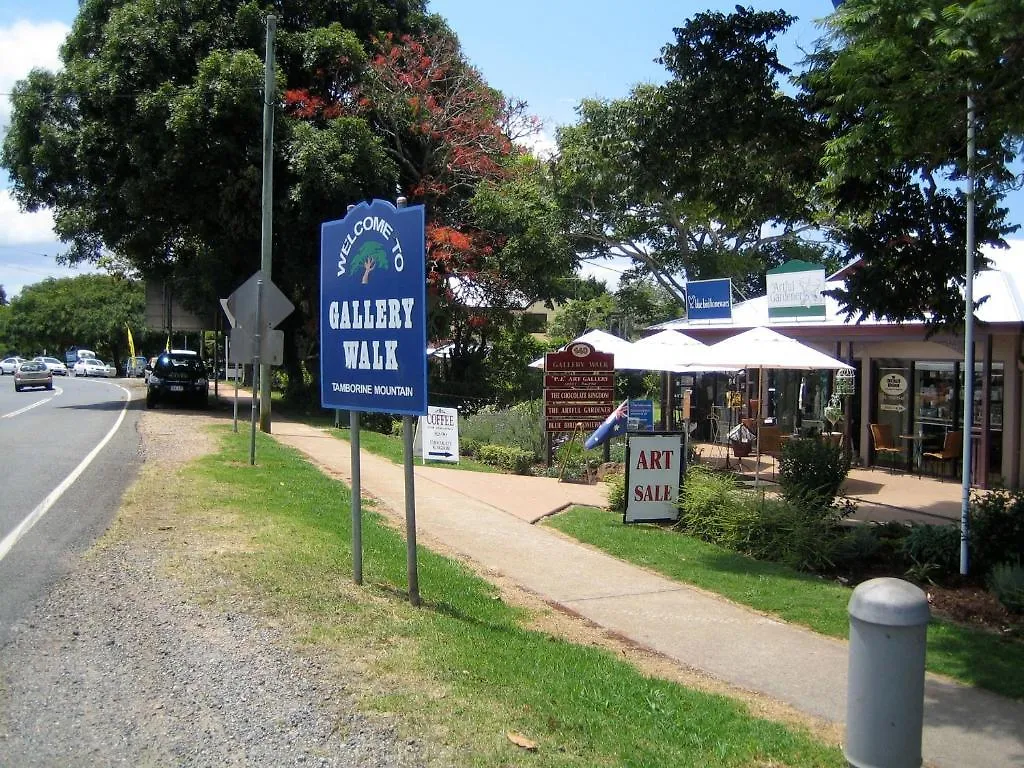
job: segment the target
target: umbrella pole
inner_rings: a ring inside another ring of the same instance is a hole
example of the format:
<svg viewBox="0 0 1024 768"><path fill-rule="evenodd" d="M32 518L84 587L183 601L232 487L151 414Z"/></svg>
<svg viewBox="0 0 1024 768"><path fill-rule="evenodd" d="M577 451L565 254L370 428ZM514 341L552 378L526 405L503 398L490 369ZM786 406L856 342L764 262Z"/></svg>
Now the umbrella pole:
<svg viewBox="0 0 1024 768"><path fill-rule="evenodd" d="M760 415L761 407L763 400L760 390L762 387L763 368L759 368L758 379L759 399L758 410L755 415L756 423L756 447L755 482L755 488L760 488L760 457L761 453L760 430L762 419Z"/></svg>

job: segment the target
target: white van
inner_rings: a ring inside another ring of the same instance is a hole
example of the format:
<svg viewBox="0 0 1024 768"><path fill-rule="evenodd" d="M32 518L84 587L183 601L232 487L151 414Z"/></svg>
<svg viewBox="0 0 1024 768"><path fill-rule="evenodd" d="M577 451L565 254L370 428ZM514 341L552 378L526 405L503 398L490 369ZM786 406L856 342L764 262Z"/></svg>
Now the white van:
<svg viewBox="0 0 1024 768"><path fill-rule="evenodd" d="M70 374L74 376L74 366L78 361L88 359L93 359L97 357L96 353L91 350L83 348L73 348L68 350L67 354L65 355L67 368Z"/></svg>

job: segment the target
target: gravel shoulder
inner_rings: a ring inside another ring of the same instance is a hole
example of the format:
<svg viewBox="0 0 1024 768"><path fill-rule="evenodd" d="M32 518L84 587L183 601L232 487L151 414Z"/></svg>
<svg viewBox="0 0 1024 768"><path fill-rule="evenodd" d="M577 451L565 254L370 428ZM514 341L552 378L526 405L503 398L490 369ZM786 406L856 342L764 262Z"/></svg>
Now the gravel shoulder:
<svg viewBox="0 0 1024 768"><path fill-rule="evenodd" d="M163 500L177 466L214 448L203 427L215 417L178 411L146 411L138 421L144 468L115 525L76 567L14 631L0 658L0 763L12 766L313 766L409 767L427 765L421 742L401 737L397 722L360 713L355 700L361 682L312 650L297 650L282 633L237 605L234 610L199 600L171 570L177 548L188 545L168 521L175 510ZM140 487L147 489L147 503L131 502Z"/></svg>

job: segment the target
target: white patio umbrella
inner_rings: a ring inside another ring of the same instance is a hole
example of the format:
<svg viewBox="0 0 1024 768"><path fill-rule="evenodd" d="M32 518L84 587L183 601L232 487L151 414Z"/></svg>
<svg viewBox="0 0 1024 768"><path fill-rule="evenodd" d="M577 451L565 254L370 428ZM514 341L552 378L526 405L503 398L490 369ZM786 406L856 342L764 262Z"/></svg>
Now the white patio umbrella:
<svg viewBox="0 0 1024 768"><path fill-rule="evenodd" d="M650 336L644 337L635 342L635 345L640 346L658 345L667 347L671 349L692 350L708 348L707 345L700 341L677 331L666 329Z"/></svg>
<svg viewBox="0 0 1024 768"><path fill-rule="evenodd" d="M771 329L759 326L710 346L706 351L707 363L711 365L759 369L759 383L765 369L788 370L852 370L852 366ZM755 485L759 485L760 455L760 428L761 420L760 415L757 419L757 461L755 473Z"/></svg>
<svg viewBox="0 0 1024 768"><path fill-rule="evenodd" d="M590 330L569 343L586 342L590 344L599 352L614 354L614 365L616 370L658 371L679 372L698 370L719 370L704 367L701 358L709 347L689 338L691 344L683 343L666 344L631 342L601 330ZM529 363L531 368L544 368L544 357ZM665 331L684 339L688 338L674 331Z"/></svg>

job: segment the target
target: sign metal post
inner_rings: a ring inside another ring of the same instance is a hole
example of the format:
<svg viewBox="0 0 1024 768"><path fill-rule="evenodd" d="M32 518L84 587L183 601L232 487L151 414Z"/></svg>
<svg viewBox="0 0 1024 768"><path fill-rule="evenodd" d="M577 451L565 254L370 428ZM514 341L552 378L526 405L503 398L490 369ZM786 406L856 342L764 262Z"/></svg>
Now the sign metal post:
<svg viewBox="0 0 1024 768"><path fill-rule="evenodd" d="M250 465L255 465L255 441L259 396L258 379L263 377L260 368L260 356L261 339L260 330L263 287L263 279L258 279L257 284L256 315L253 357L253 369L254 379L252 389L251 424L250 437Z"/></svg>

